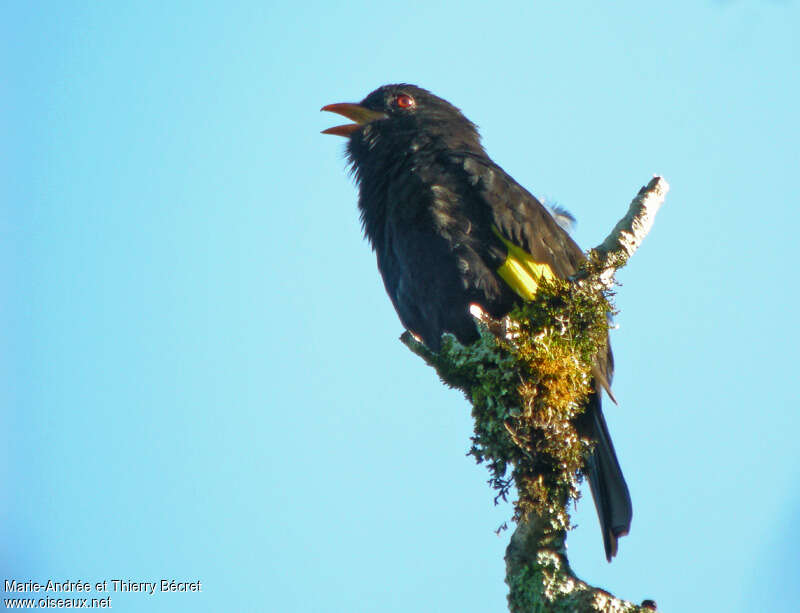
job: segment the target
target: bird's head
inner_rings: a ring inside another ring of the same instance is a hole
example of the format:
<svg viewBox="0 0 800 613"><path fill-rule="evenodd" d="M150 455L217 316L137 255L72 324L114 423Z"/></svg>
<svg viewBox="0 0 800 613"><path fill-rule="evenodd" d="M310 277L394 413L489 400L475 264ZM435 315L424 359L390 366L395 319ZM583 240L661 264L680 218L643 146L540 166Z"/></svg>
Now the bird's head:
<svg viewBox="0 0 800 613"><path fill-rule="evenodd" d="M356 167L369 158L400 156L420 150L443 149L478 152L483 152L476 127L454 105L422 88L407 84L384 85L372 92L359 103L338 103L324 106L321 110L340 114L355 122L327 129L322 133L343 136L349 139L348 154Z"/></svg>

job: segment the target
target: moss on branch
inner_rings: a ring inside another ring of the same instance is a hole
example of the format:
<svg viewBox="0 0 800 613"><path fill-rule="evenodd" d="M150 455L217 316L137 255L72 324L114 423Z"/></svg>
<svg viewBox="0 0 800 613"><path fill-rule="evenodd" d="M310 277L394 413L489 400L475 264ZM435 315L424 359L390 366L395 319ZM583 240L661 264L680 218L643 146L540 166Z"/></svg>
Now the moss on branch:
<svg viewBox="0 0 800 613"><path fill-rule="evenodd" d="M435 368L444 383L463 391L472 404L475 425L470 454L480 463L486 463L490 473L490 483L497 492L496 499L507 499L514 484L519 494L514 503L514 520L526 519L530 512L540 515L548 514L554 500L563 509L568 501L579 497L579 472L590 442L579 438L572 421L582 411L587 394L591 392L591 369L594 358L607 336L607 313L612 309L606 293L589 290L588 285L552 280L541 283L535 300L517 308L502 322L480 324L481 339L465 347L447 334L437 355L406 333L402 341ZM569 515L563 510L553 516L554 525L563 530L569 529Z"/></svg>

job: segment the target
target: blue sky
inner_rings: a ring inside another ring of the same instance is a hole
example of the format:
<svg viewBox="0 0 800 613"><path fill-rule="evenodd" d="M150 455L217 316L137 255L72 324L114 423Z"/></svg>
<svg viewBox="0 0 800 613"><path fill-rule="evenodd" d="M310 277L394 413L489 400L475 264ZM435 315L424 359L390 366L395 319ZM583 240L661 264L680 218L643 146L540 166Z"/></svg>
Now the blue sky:
<svg viewBox="0 0 800 613"><path fill-rule="evenodd" d="M800 10L796 2L571 3L348 3L8 3L0 30L0 269L1 407L0 579L201 580L201 594L111 594L115 611L479 611L504 609L503 553L509 535L492 532L512 513L509 505L494 507L486 471L469 459L470 406L397 341L401 331L359 227L354 187L345 170L343 140L318 134L337 120L317 111L323 104L360 99L381 83L415 82L452 101L480 126L488 153L523 185L569 209L579 219L575 237L586 248L599 243L654 172L665 175L673 189L642 249L619 276L615 393L621 404L605 411L634 500L634 525L609 566L589 498L579 503L569 544L572 566L581 577L635 602L653 597L665 611L770 611L798 601L800 481L796 434L798 428L796 239L798 222Z"/></svg>

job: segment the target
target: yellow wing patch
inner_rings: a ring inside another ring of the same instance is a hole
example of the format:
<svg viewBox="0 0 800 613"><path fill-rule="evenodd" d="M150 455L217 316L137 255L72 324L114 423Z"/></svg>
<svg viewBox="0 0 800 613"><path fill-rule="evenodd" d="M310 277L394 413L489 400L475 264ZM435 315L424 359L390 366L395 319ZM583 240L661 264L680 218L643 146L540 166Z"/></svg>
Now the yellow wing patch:
<svg viewBox="0 0 800 613"><path fill-rule="evenodd" d="M504 238L496 227L492 227L495 233L508 248L508 254L504 263L496 271L504 281L522 298L529 301L533 299L538 287L538 280L543 277L548 280L555 276L548 264L536 262L531 255L521 248Z"/></svg>

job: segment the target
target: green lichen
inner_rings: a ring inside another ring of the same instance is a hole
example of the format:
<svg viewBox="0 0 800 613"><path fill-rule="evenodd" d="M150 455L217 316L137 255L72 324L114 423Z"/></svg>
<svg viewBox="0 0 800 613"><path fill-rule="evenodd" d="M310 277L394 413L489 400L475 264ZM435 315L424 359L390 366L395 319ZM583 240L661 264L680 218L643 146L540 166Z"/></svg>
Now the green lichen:
<svg viewBox="0 0 800 613"><path fill-rule="evenodd" d="M534 300L515 309L504 323L495 322L480 326L480 339L468 346L463 346L451 336L445 334L440 352L435 354L406 334L402 340L435 368L445 384L462 390L473 405L474 433L469 453L479 462L487 465L490 475L489 482L496 491L495 501L508 499L514 485L519 497L514 502L514 519L519 520L531 513L546 514L555 500L563 511L552 521L560 528L569 528L566 502L579 496L579 474L590 443L578 437L573 421L582 410L591 387L591 369L598 351L607 340L607 314L613 310L606 295L591 289L591 284L554 280L542 280Z"/></svg>

